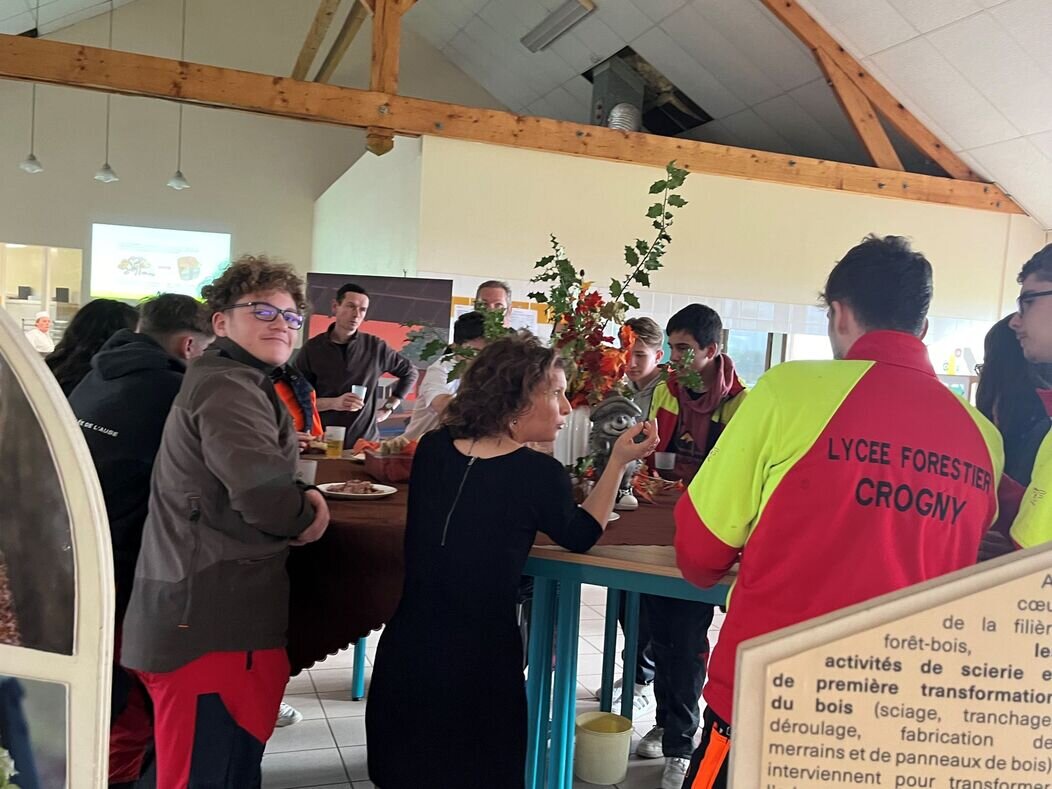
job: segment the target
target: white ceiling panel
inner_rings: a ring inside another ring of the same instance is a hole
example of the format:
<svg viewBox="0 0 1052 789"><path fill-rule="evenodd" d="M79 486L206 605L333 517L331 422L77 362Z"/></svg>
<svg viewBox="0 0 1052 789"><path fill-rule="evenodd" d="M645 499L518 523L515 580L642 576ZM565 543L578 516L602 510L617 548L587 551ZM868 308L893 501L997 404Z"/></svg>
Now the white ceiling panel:
<svg viewBox="0 0 1052 789"><path fill-rule="evenodd" d="M845 158L846 151L836 138L826 130L812 117L789 94L783 94L768 101L758 104L753 108L759 117L778 132L790 146L793 153L809 157L841 160Z"/></svg>
<svg viewBox="0 0 1052 789"><path fill-rule="evenodd" d="M828 133L834 137L844 152L843 161L850 163L867 164L871 162L856 133L824 78L819 78L791 91L789 95Z"/></svg>
<svg viewBox="0 0 1052 789"><path fill-rule="evenodd" d="M890 4L919 32L926 33L981 11L983 7L975 0L889 0Z"/></svg>
<svg viewBox="0 0 1052 789"><path fill-rule="evenodd" d="M733 114L722 119L723 126L737 142L738 146L774 152L792 153L792 147L786 139L752 109L747 109L741 112Z"/></svg>
<svg viewBox="0 0 1052 789"><path fill-rule="evenodd" d="M632 43L633 48L657 68L703 109L714 118L719 118L744 109L746 105L732 93L676 43L671 38L665 30L655 27Z"/></svg>
<svg viewBox="0 0 1052 789"><path fill-rule="evenodd" d="M694 7L710 25L749 57L751 62L784 90L795 88L819 76L820 72L810 51L757 0L694 0Z"/></svg>
<svg viewBox="0 0 1052 789"><path fill-rule="evenodd" d="M781 88L762 71L753 64L747 54L727 39L692 5L687 5L664 20L660 25L685 51L704 53L708 69L717 80L748 106L775 97L782 92Z"/></svg>
<svg viewBox="0 0 1052 789"><path fill-rule="evenodd" d="M869 55L916 37L918 31L886 0L809 0L808 7L814 10L819 20L827 30L836 29L840 34L834 36L843 45L858 54Z"/></svg>
<svg viewBox="0 0 1052 789"><path fill-rule="evenodd" d="M648 16L653 22L657 23L686 4L687 0L632 0L638 9Z"/></svg>
<svg viewBox="0 0 1052 789"><path fill-rule="evenodd" d="M1052 130L1052 76L1038 65L990 14L980 13L931 33L927 37L938 50L964 74L967 79L1024 134Z"/></svg>
<svg viewBox="0 0 1052 789"><path fill-rule="evenodd" d="M574 74L581 74L592 68L596 63L593 54L575 34L575 29L571 29L553 42L549 46L545 51L553 52L569 65Z"/></svg>
<svg viewBox="0 0 1052 789"><path fill-rule="evenodd" d="M924 38L918 38L872 57L871 61L887 76L893 85L885 84L898 99L921 107L952 135L952 139L944 139L945 143L956 149L967 149L1017 137L1019 132L985 97Z"/></svg>
<svg viewBox="0 0 1052 789"><path fill-rule="evenodd" d="M1046 72L1052 73L1052 9L1052 4L1047 0L1010 0L990 10L991 14Z"/></svg>
<svg viewBox="0 0 1052 789"><path fill-rule="evenodd" d="M31 10L31 7L27 7L25 0L0 0L0 20L5 20L20 15L28 10Z"/></svg>
<svg viewBox="0 0 1052 789"><path fill-rule="evenodd" d="M593 13L573 27L574 36L591 52L593 64L607 59L625 47L627 43L604 22L597 14Z"/></svg>
<svg viewBox="0 0 1052 789"><path fill-rule="evenodd" d="M596 14L619 36L626 41L630 41L640 35L648 29L653 26L653 22L630 0L604 0L597 8Z"/></svg>
<svg viewBox="0 0 1052 789"><path fill-rule="evenodd" d="M1046 185L1052 183L1052 161L1029 139L1021 138L976 149L970 152L986 171L993 175L997 182L1032 215L1043 218L1045 227L1049 227L1049 221L1052 217L1052 192Z"/></svg>
<svg viewBox="0 0 1052 789"><path fill-rule="evenodd" d="M437 6L427 2L416 5L404 18L406 26L423 37L430 43L438 48L443 46L456 35L460 28Z"/></svg>
<svg viewBox="0 0 1052 789"><path fill-rule="evenodd" d="M22 13L16 14L7 18L0 20L0 33L12 35L18 35L34 28L34 18L31 13L23 11Z"/></svg>
<svg viewBox="0 0 1052 789"><path fill-rule="evenodd" d="M725 127L722 121L712 121L694 129L689 130L680 135L681 138L723 145L740 146L741 142Z"/></svg>
<svg viewBox="0 0 1052 789"><path fill-rule="evenodd" d="M576 75L563 84L563 87L580 103L587 107L591 108L592 92L592 85L586 78Z"/></svg>

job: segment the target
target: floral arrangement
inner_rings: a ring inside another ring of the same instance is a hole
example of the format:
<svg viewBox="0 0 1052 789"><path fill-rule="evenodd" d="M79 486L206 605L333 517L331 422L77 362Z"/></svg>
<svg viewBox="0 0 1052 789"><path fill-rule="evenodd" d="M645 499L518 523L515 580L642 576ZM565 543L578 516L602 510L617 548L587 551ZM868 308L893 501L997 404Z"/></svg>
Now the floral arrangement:
<svg viewBox="0 0 1052 789"><path fill-rule="evenodd" d="M671 162L666 167L665 178L650 185L650 195L661 195L660 200L650 205L646 214L656 232L651 241L637 239L634 244L625 247L625 263L630 271L623 281L613 279L609 289L612 300L608 301L585 280L585 272L576 268L555 236L551 236L552 254L540 259L534 266L540 270L531 281L535 283L551 283L547 292L532 292L528 294L534 300L548 305L553 321L552 342L567 362L568 396L574 406L595 406L610 394L627 394L622 381L635 334L624 323L628 307L639 309L639 298L629 289L634 285L649 287L651 274L664 266L661 260L671 240L669 230L674 220L673 210L688 204L676 191L683 185L688 173ZM607 330L611 323L616 324L619 347L612 345L614 338Z"/></svg>
<svg viewBox="0 0 1052 789"><path fill-rule="evenodd" d="M18 789L17 784L11 781L11 778L17 774L16 771L14 761L6 749L0 747L0 789Z"/></svg>
<svg viewBox="0 0 1052 789"><path fill-rule="evenodd" d="M474 348L467 346L450 347L432 328L428 336L421 330L417 330L416 335L410 339L417 341L422 340L426 342L419 352L420 359L427 361L441 354L444 360L452 360L454 364L448 376L448 381L459 380L470 361L480 352ZM513 331L504 325L505 314L503 310L486 308L478 303L475 310L483 315L483 338L488 341L499 339Z"/></svg>

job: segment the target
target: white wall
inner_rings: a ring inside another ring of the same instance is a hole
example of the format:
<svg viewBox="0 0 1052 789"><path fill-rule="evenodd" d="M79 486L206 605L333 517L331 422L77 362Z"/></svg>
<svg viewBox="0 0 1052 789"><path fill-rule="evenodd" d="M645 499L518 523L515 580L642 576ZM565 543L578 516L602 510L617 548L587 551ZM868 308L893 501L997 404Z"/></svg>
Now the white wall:
<svg viewBox="0 0 1052 789"><path fill-rule="evenodd" d="M1014 296L1005 285L1022 263L1045 242L1045 233L1029 218L967 209L698 174L692 174L682 192L690 204L679 211L665 268L653 277L654 291L812 305L834 261L869 232L910 236L936 269L935 315L994 321ZM548 233L558 234L572 260L600 285L625 272L622 247L639 236L648 237L647 188L662 172L655 168L429 137L424 140L419 268L426 271L526 280L532 275L533 262L547 253Z"/></svg>
<svg viewBox="0 0 1052 789"><path fill-rule="evenodd" d="M397 137L392 151L380 157L366 154L328 189L315 203L313 270L331 273L351 273L377 275L413 276L417 273L418 233L420 218L420 193L421 140L415 138Z"/></svg>
<svg viewBox="0 0 1052 789"><path fill-rule="evenodd" d="M311 252L314 200L364 152L363 131L192 106L185 109L182 169L193 188L178 193L164 186L176 166L176 106L168 102L113 96L110 162L122 181L106 185L92 180L104 157L104 94L49 86L39 86L36 152L46 171L30 177L16 168L28 152L30 85L0 80L0 240L87 249L92 221L231 232L234 253L266 251L308 270ZM211 0L189 3L186 59L273 74L289 74L318 4L283 0ZM410 95L494 106L496 102L424 40L406 30L402 75L403 90ZM179 57L180 0L139 0L117 10L114 22L114 48L169 57ZM361 82L368 69L369 37L366 25L336 76L340 85ZM55 39L106 47L107 20L104 14L56 33Z"/></svg>

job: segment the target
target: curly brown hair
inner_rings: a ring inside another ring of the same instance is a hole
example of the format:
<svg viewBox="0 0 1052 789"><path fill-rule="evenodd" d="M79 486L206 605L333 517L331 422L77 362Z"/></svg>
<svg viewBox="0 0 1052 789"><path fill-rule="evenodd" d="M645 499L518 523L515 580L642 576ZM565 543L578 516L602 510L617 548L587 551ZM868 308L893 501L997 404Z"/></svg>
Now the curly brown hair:
<svg viewBox="0 0 1052 789"><path fill-rule="evenodd" d="M201 288L201 295L212 312L219 312L237 303L247 294L274 291L286 291L293 299L300 311L307 309L304 281L290 264L275 261L264 255L246 255L239 256L219 277Z"/></svg>
<svg viewBox="0 0 1052 789"><path fill-rule="evenodd" d="M443 423L455 438L477 439L507 435L512 421L520 416L528 409L531 396L538 386L544 384L554 369L563 369L564 363L556 350L545 347L537 338L528 332L522 331L492 342L474 359L463 375L457 394L444 412Z"/></svg>

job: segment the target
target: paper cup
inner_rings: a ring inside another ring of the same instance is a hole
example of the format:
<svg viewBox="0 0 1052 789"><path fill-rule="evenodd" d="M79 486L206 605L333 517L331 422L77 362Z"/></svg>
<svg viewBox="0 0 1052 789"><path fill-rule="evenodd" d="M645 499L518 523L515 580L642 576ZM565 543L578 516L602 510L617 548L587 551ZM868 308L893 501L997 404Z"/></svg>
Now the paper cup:
<svg viewBox="0 0 1052 789"><path fill-rule="evenodd" d="M655 468L659 470L674 470L676 458L676 453L672 452L658 452L654 454Z"/></svg>
<svg viewBox="0 0 1052 789"><path fill-rule="evenodd" d="M311 460L299 460L297 466L296 479L307 485L315 485L317 467L317 461Z"/></svg>
<svg viewBox="0 0 1052 789"><path fill-rule="evenodd" d="M355 385L351 387L351 393L355 395L364 400L367 394L367 387L362 385Z"/></svg>

